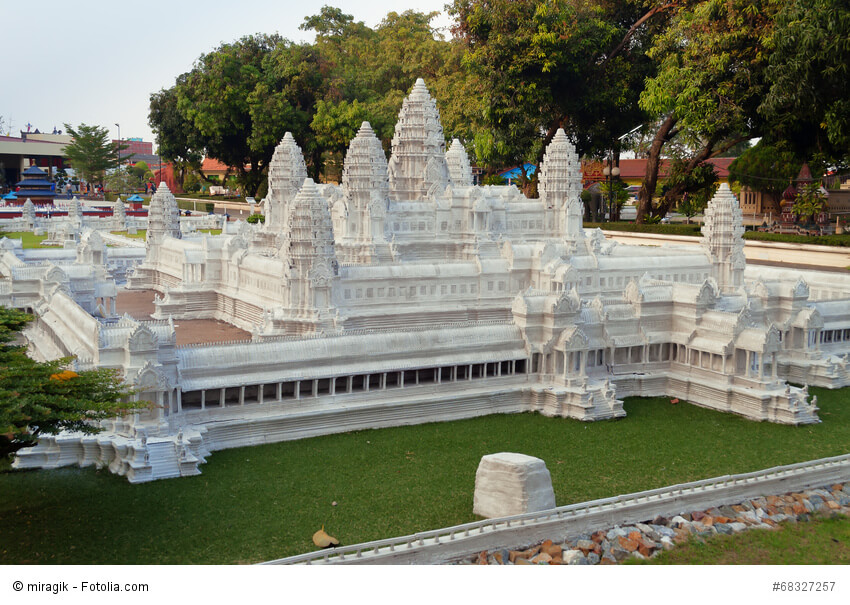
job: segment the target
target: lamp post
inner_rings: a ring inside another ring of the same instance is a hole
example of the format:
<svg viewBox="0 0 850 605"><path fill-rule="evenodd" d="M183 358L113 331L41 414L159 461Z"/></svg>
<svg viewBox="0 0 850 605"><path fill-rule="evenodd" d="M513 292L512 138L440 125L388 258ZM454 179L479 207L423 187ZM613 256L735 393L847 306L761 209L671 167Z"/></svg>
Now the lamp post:
<svg viewBox="0 0 850 605"><path fill-rule="evenodd" d="M118 129L119 144L118 149L118 195L120 198L121 192L121 145L120 124L116 122L115 124Z"/></svg>
<svg viewBox="0 0 850 605"><path fill-rule="evenodd" d="M619 176L621 170L616 166L612 166L613 162L613 152L609 158L609 163L603 169L603 174L608 182L609 191L608 196L608 219L612 221L614 220L614 211L615 203L614 205L613 184L614 178ZM604 203L603 204L603 221L605 216L605 212Z"/></svg>

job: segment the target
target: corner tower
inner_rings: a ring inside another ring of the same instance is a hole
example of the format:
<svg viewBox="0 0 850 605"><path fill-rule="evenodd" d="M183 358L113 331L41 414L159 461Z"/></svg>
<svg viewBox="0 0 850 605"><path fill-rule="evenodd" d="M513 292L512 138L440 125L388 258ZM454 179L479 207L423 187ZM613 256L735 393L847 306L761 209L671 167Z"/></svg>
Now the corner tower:
<svg viewBox="0 0 850 605"><path fill-rule="evenodd" d="M148 216L148 227L146 235L146 245L149 249L153 245L158 245L167 236L180 239L181 235L179 220L179 211L176 200L165 182L161 182L151 199Z"/></svg>
<svg viewBox="0 0 850 605"><path fill-rule="evenodd" d="M269 166L268 189L266 200L266 214L264 230L280 233L284 231L288 223L287 216L288 207L299 191L307 176L306 167L301 149L296 142L290 132L286 132L284 136L276 148Z"/></svg>
<svg viewBox="0 0 850 605"><path fill-rule="evenodd" d="M539 182L540 199L544 203L546 216L545 221L551 237L561 237L573 241L583 238L583 204L580 197L582 185L580 162L574 146L567 137L563 129L559 128L547 147L541 167Z"/></svg>
<svg viewBox="0 0 850 605"><path fill-rule="evenodd" d="M449 181L449 171L446 163L444 135L435 101L429 94L423 79L419 78L415 83L409 96L404 99L392 142L392 154L388 166L390 198L397 201L418 201L427 199L429 191L434 186L446 186Z"/></svg>
<svg viewBox="0 0 850 605"><path fill-rule="evenodd" d="M356 136L351 142L345 157L342 178L342 186L346 208L343 233L338 234L339 246L337 251L342 262L351 263L369 263L376 259L375 245L385 242L384 233L384 226L389 198L389 187L387 173L387 163L382 146L368 122L363 122Z"/></svg>
<svg viewBox="0 0 850 605"><path fill-rule="evenodd" d="M332 327L334 322L331 315L332 301L331 296L332 284L338 273L338 264L335 253L333 229L327 201L320 193L312 179L306 178L299 193L294 197L288 212L288 228L286 234L286 259L288 266L287 282L288 286L287 333L309 333Z"/></svg>

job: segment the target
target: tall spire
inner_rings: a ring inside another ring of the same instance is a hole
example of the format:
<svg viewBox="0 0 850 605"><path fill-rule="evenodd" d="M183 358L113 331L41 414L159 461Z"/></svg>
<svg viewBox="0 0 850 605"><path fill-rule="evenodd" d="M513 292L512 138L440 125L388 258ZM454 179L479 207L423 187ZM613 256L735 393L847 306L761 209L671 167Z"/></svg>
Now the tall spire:
<svg viewBox="0 0 850 605"><path fill-rule="evenodd" d="M320 193L312 178L306 178L300 192L293 199L288 214L288 256L292 264L305 263L312 266L314 261L323 259L329 262L334 258L334 238L331 218L327 201Z"/></svg>
<svg viewBox="0 0 850 605"><path fill-rule="evenodd" d="M282 232L287 224L287 208L298 192L307 176L306 167L301 149L298 145L290 132L286 132L284 136L276 148L269 166L268 189L266 200L266 216L264 229L268 231Z"/></svg>
<svg viewBox="0 0 850 605"><path fill-rule="evenodd" d="M335 254L333 229L327 200L322 196L312 179L306 178L300 191L292 201L288 213L287 249L286 253L289 267L288 282L288 316L293 322L290 328L292 332L303 333L330 326L333 322L330 313L332 306L331 295L332 283L338 273L338 264Z"/></svg>
<svg viewBox="0 0 850 605"><path fill-rule="evenodd" d="M431 187L448 184L449 175L445 157L445 144L443 131L435 101L430 95L423 80L419 78L415 83L409 96L404 99L392 142L392 155L388 165L390 194L391 198L400 201L413 201L426 199Z"/></svg>
<svg viewBox="0 0 850 605"><path fill-rule="evenodd" d="M148 229L146 235L146 245L159 244L165 236L180 238L181 234L179 222L179 211L176 200L165 182L161 182L151 200L148 215Z"/></svg>
<svg viewBox="0 0 850 605"><path fill-rule="evenodd" d="M339 251L341 261L350 263L370 262L374 254L374 242L384 242L384 223L388 202L389 189L387 173L387 163L382 146L368 122L363 122L355 138L351 141L344 162L342 183L347 209L342 233L336 234L342 245Z"/></svg>
<svg viewBox="0 0 850 605"><path fill-rule="evenodd" d="M467 153L463 145L458 138L453 139L450 147L445 156L452 182L455 186L468 187L473 185L473 176Z"/></svg>
<svg viewBox="0 0 850 605"><path fill-rule="evenodd" d="M742 285L745 266L742 214L738 200L727 184L723 183L708 204L704 214L704 223L701 230L704 236L703 245L709 253L714 267L714 276L723 293L729 293Z"/></svg>
<svg viewBox="0 0 850 605"><path fill-rule="evenodd" d="M583 234L582 228L583 206L580 195L582 188L580 161L573 145L567 137L563 129L559 128L547 147L540 170L539 185L540 197L548 212L554 213L556 226L553 235L557 235L560 229L563 229L563 236L569 239L581 238Z"/></svg>

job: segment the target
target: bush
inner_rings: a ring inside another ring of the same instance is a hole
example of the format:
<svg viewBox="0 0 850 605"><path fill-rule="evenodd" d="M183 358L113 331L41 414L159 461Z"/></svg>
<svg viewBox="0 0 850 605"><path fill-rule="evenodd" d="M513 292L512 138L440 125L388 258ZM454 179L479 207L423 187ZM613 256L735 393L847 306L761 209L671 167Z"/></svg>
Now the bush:
<svg viewBox="0 0 850 605"><path fill-rule="evenodd" d="M610 223L585 223L583 227L591 229L596 227L606 230L628 232L653 233L672 235L691 236L701 237L700 225L694 224L638 224L631 222L612 222Z"/></svg>
<svg viewBox="0 0 850 605"><path fill-rule="evenodd" d="M211 202L207 202L209 203L205 203L205 211L208 213L213 213L215 209L215 204Z"/></svg>
<svg viewBox="0 0 850 605"><path fill-rule="evenodd" d="M246 220L249 223L253 224L262 223L264 224L265 220L265 216L261 214L253 214L248 216Z"/></svg>
<svg viewBox="0 0 850 605"><path fill-rule="evenodd" d="M812 236L763 232L753 231L747 231L743 237L748 240L767 241L829 246L850 247L850 234L838 235Z"/></svg>

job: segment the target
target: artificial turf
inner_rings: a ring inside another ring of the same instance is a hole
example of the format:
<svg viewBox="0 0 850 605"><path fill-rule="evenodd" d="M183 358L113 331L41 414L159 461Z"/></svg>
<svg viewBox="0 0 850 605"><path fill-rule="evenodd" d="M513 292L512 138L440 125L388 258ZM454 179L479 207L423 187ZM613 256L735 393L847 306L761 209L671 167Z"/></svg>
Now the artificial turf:
<svg viewBox="0 0 850 605"><path fill-rule="evenodd" d="M288 442L214 452L201 468L203 475L134 485L106 470L64 468L55 470L0 473L0 563L156 564L209 563L252 563L313 550L311 535L322 526L345 545L471 522L475 471L482 455L506 450L541 457L551 472L557 503L561 505L717 476L847 453L850 442L850 388L836 391L813 388L820 405L821 424L796 427L756 422L682 403L672 405L669 398L630 398L625 401L627 419L590 423L526 413L340 434Z"/></svg>

